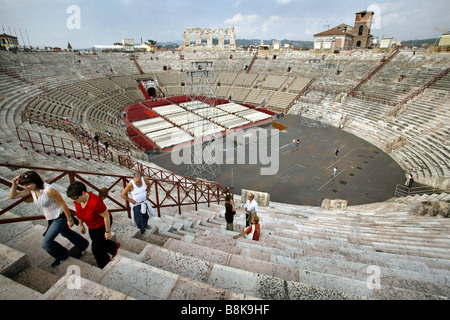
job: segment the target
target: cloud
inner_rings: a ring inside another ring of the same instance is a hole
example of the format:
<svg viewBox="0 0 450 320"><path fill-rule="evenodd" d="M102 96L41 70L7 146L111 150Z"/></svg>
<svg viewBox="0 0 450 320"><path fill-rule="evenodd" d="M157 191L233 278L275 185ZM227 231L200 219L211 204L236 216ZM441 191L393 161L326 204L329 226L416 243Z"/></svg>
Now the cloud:
<svg viewBox="0 0 450 320"><path fill-rule="evenodd" d="M225 20L224 23L229 24L234 24L232 23L239 24L249 24L253 23L259 19L258 15L255 14L251 15L246 15L239 13L237 14L231 18Z"/></svg>
<svg viewBox="0 0 450 320"><path fill-rule="evenodd" d="M285 5L290 3L294 1L292 0L275 0L277 4L281 5Z"/></svg>
<svg viewBox="0 0 450 320"><path fill-rule="evenodd" d="M236 32L244 36L250 36L256 34L260 28L261 22L259 16L255 14L249 15L239 13L230 18L226 19L223 23L230 25L234 25L236 28Z"/></svg>
<svg viewBox="0 0 450 320"><path fill-rule="evenodd" d="M304 35L313 37L313 35L323 31L323 26L320 24L323 23L323 20L319 18L305 18L304 21L304 25L306 25L306 27L304 30Z"/></svg>
<svg viewBox="0 0 450 320"><path fill-rule="evenodd" d="M280 26L285 22L283 18L279 16L271 16L266 20L265 20L262 26L262 29L264 33L273 29L277 27L278 26Z"/></svg>

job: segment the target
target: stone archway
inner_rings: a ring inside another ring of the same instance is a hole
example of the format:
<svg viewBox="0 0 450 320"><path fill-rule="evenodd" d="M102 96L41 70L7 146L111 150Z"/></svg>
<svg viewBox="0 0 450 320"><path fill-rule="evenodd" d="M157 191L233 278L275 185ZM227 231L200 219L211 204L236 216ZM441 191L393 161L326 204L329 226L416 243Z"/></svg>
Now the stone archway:
<svg viewBox="0 0 450 320"><path fill-rule="evenodd" d="M147 89L147 92L150 97L157 97L156 90L156 88L155 87L151 87Z"/></svg>
<svg viewBox="0 0 450 320"><path fill-rule="evenodd" d="M185 47L202 47L202 39L206 38L206 47L204 44L203 47L210 48L216 47L220 49L228 48L232 49L236 48L236 36L235 27L229 28L221 28L217 29L205 28L185 28L183 36L184 36L184 41ZM217 36L218 40L218 44L216 46L213 42L213 37ZM195 44L191 44L191 40L193 36L196 40ZM227 44L225 44L225 37L227 40Z"/></svg>

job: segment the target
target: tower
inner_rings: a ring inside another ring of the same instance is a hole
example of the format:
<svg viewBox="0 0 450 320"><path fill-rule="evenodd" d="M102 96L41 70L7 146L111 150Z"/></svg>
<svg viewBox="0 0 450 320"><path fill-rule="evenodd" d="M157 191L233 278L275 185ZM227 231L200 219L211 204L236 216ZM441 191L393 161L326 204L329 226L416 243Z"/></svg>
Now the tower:
<svg viewBox="0 0 450 320"><path fill-rule="evenodd" d="M217 100L214 95L216 87L215 81L215 75L213 71L207 69L214 64L210 61L197 61L191 62L193 70L186 72L186 96L189 103L185 105L189 112L187 114L187 131L195 137L192 149L191 147L191 163L188 169L189 174L191 177L204 179L214 181L222 169L219 160L218 162L214 143L215 139L215 135L221 133L222 128L213 122L218 113L217 104Z"/></svg>
<svg viewBox="0 0 450 320"><path fill-rule="evenodd" d="M354 33L353 48L369 48L372 44L372 37L370 33L371 29L374 12L365 10L355 14L355 24L353 29Z"/></svg>

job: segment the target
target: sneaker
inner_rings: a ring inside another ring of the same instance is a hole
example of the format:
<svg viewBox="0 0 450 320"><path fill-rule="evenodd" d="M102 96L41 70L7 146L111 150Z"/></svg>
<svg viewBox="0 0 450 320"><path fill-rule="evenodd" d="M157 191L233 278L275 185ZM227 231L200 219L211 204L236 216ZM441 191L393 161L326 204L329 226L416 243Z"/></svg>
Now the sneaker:
<svg viewBox="0 0 450 320"><path fill-rule="evenodd" d="M114 254L112 255L111 259L112 259L117 255L120 245L120 244L121 243L117 242L116 250Z"/></svg>
<svg viewBox="0 0 450 320"><path fill-rule="evenodd" d="M65 261L65 259L61 260L56 259L51 265L52 268L53 266L53 268L59 265Z"/></svg>
<svg viewBox="0 0 450 320"><path fill-rule="evenodd" d="M79 259L83 256L84 256L86 251L78 251L78 253L74 255L74 258Z"/></svg>

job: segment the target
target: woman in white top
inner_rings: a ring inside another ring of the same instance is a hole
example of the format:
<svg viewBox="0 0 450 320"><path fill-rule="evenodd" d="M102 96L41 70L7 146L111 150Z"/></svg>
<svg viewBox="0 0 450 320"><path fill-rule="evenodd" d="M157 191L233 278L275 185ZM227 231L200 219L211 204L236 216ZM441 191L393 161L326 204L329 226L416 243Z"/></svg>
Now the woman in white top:
<svg viewBox="0 0 450 320"><path fill-rule="evenodd" d="M145 230L148 225L149 213L153 216L157 216L155 212L147 198L150 193L150 183L147 178L143 177L141 172L136 172L133 178L127 185L121 194L122 198L128 201L132 204L133 215L132 216L133 224L140 229L142 234L145 233Z"/></svg>
<svg viewBox="0 0 450 320"><path fill-rule="evenodd" d="M48 226L41 244L42 248L48 252L55 260L51 266L55 267L69 257L69 251L54 239L60 234L74 244L78 251L78 257L85 251L89 244L87 240L79 234L71 230L74 224L70 211L60 193L49 184L45 183L39 175L33 171L28 171L14 178L9 193L9 199L23 198L31 194L35 203L42 207L44 216L48 222ZM18 192L17 189L18 184L22 185L24 190Z"/></svg>
<svg viewBox="0 0 450 320"><path fill-rule="evenodd" d="M253 193L249 193L248 196L248 198L245 205L246 217L246 227L250 226L251 218L250 216L252 211L254 210L254 212L257 216L258 210L258 204L256 200L254 200L254 196L255 197Z"/></svg>

